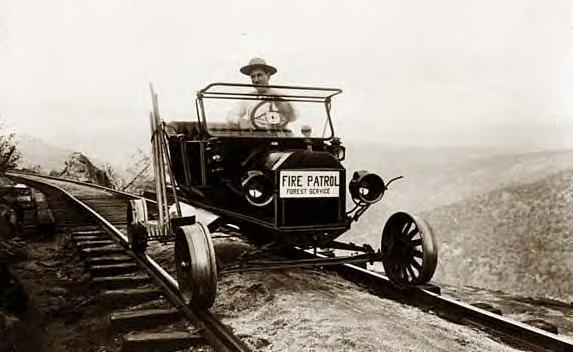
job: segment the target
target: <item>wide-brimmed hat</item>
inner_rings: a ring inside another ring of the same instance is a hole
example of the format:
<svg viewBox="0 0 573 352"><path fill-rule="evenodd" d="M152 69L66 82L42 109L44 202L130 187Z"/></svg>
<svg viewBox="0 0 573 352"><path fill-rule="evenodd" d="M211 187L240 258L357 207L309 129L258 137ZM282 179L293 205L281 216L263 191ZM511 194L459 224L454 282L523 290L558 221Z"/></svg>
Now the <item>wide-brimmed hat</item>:
<svg viewBox="0 0 573 352"><path fill-rule="evenodd" d="M275 74L278 70L276 68L272 66L267 64L265 60L261 58L255 57L250 60L248 64L240 69L240 72L246 75L250 75L250 72L255 68L261 68L265 70L269 75Z"/></svg>

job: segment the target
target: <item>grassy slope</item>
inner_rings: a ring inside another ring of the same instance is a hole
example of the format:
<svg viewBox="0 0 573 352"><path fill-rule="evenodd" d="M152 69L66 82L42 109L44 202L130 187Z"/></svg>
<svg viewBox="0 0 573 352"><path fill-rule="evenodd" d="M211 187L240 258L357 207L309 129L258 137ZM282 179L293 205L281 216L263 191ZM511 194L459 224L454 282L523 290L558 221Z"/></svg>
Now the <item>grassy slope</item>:
<svg viewBox="0 0 573 352"><path fill-rule="evenodd" d="M440 247L440 257L436 279L448 283L458 285L470 285L500 290L521 295L552 297L573 302L573 170L561 172L534 182L505 188L469 198L451 205L440 207L423 213L424 217L432 224Z"/></svg>

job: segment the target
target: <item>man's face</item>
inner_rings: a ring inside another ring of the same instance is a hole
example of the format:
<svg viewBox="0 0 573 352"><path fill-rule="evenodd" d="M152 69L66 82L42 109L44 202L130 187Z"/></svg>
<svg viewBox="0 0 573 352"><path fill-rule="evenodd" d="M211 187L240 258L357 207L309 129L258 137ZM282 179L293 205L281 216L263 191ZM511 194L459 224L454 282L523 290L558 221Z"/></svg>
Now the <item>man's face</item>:
<svg viewBox="0 0 573 352"><path fill-rule="evenodd" d="M253 85L258 85L267 86L269 81L270 75L264 70L260 68L256 68L251 71L250 75L251 79ZM264 87L258 87L256 88L258 92L264 92L268 89Z"/></svg>

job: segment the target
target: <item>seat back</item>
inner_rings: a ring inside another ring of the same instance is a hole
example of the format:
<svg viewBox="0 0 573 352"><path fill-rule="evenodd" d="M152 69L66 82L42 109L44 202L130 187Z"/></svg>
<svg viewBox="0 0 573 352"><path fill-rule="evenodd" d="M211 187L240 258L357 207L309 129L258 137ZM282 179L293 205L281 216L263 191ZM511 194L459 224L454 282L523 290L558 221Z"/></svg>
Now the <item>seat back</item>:
<svg viewBox="0 0 573 352"><path fill-rule="evenodd" d="M201 130L198 122L194 121L173 121L166 123L165 132L169 138L174 137L179 135L183 135L185 140L194 140L199 138L201 134Z"/></svg>

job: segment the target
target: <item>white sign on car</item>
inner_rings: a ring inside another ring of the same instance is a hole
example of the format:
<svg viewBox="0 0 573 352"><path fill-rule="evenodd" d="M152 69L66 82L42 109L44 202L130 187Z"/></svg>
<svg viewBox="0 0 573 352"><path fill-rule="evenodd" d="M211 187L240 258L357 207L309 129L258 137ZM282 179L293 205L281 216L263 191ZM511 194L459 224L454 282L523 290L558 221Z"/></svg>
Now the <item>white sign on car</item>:
<svg viewBox="0 0 573 352"><path fill-rule="evenodd" d="M340 171L318 171L296 170L281 170L279 177L279 198L316 198L339 197L340 179Z"/></svg>

